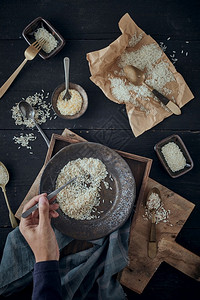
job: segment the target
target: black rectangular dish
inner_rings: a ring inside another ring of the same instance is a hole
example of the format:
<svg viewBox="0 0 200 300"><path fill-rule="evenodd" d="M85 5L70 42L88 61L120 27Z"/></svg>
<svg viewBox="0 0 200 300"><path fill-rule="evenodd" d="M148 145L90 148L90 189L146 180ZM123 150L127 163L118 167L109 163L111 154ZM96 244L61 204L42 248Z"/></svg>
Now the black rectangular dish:
<svg viewBox="0 0 200 300"><path fill-rule="evenodd" d="M154 150L155 150L160 161L165 169L171 177L175 178L180 176L186 173L192 169L194 165L191 157L186 147L181 138L177 135L173 135L164 139L159 142L154 146ZM186 160L186 164L183 169L173 172L169 166L162 152L162 147L170 142L173 142L178 146Z"/></svg>
<svg viewBox="0 0 200 300"><path fill-rule="evenodd" d="M35 41L34 32L38 29L43 27L44 28L50 33L52 34L57 41L58 43L57 47L49 53L44 52L46 51L40 50L39 54L43 59L47 59L55 55L62 49L65 44L65 40L64 39L56 29L46 20L41 17L38 17L29 24L26 27L23 31L22 34L25 39L28 43L29 45L33 43Z"/></svg>

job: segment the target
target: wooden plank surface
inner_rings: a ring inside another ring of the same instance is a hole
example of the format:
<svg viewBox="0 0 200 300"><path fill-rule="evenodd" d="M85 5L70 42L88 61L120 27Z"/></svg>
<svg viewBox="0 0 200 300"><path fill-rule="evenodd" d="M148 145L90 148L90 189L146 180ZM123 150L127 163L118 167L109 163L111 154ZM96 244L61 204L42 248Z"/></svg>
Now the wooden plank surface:
<svg viewBox="0 0 200 300"><path fill-rule="evenodd" d="M27 193L44 162L47 148L37 130L33 131L37 138L32 144L33 154L31 155L27 149L18 149L13 141L13 137L21 132L26 133L31 132L22 126L15 126L10 110L16 102L43 89L51 94L55 87L64 81L63 66L63 58L68 55L71 60L70 80L80 84L86 89L89 97L89 104L87 112L79 120L67 121L60 119L48 121L42 127L50 139L52 133L61 134L64 128L68 128L88 140L101 143L112 148L151 158L153 162L150 175L153 179L195 204L195 208L181 230L176 239L178 243L196 254L200 256L200 220L199 216L200 206L200 162L199 158L200 136L199 100L200 96L199 82L200 62L199 56L200 46L199 34L200 30L200 2L196 0L170 0L166 1L154 0L126 0L122 1L114 0L97 0L75 1L61 0L56 1L50 0L42 1L2 0L0 14L0 87L23 59L23 53L27 45L21 34L25 26L36 17L41 16L50 21L66 40L66 45L60 53L48 61L44 61L39 57L28 63L6 94L0 101L0 160L4 162L8 168L10 175L10 181L7 187L7 194L14 213ZM158 43L162 42L167 46L166 53L169 57L176 51L175 55L178 60L175 65L177 69L183 76L196 98L185 106L180 117L172 116L136 139L132 134L124 106L116 104L108 100L99 88L92 83L89 78L90 74L86 58L86 53L105 47L121 34L117 24L119 20L127 11L133 19L146 33L151 35ZM194 295L199 293L199 283L178 271L166 263L162 263L141 296L125 287L128 299L145 300L150 298L167 300L176 299L191 299L191 290L194 294L193 300L200 299ZM173 179L165 172L157 158L153 147L157 142L173 133L179 134L185 143L194 162L194 167L192 171L177 179ZM0 193L0 255L2 253L7 234L11 231L7 210L2 193ZM29 289L16 295L22 299L31 299L31 293ZM12 295L7 299L13 299Z"/></svg>
<svg viewBox="0 0 200 300"><path fill-rule="evenodd" d="M181 36L192 39L199 37L199 15L198 17L199 2L192 0L188 3L188 1L175 1L171 0L163 2L158 0L154 0L153 5L151 0L145 0L142 2L139 0L125 0L122 4L117 0L108 1L104 0L100 2L96 0L91 1L87 0L83 2L76 0L72 1L59 1L58 3L48 0L44 2L35 0L30 1L17 1L12 0L8 1L2 1L1 10L1 19L6 30L1 31L0 39L18 39L21 35L23 28L31 21L39 15L44 15L54 24L56 28L59 28L62 34L66 34L66 38L70 39L87 39L88 37L105 39L106 37L118 32L118 28L117 24L121 16L128 11L134 16L135 20L144 30L153 34L176 37L177 39Z"/></svg>
<svg viewBox="0 0 200 300"><path fill-rule="evenodd" d="M149 178L145 194L142 200L137 203L136 210L131 228L129 250L129 264L123 271L121 275L120 282L129 288L141 294L163 261L168 263L185 274L199 281L200 281L200 257L184 248L174 241L194 208L194 204L168 189L157 182ZM169 211L168 222L160 222L156 225L157 253L154 259L148 256L148 244L151 220L148 220L145 216L145 202L144 200L153 187L158 188L161 194L162 203L165 210Z"/></svg>
<svg viewBox="0 0 200 300"><path fill-rule="evenodd" d="M130 127L124 105L119 105L106 98L102 91L89 80L90 75L86 55L88 52L106 47L113 40L95 40L79 41L71 41L69 46L66 45L60 53L48 61L44 61L40 57L36 57L33 61L27 63L22 72L17 77L12 86L6 93L0 102L0 128L16 129L16 125L11 117L10 109L23 97L25 98L43 89L46 92L51 92L48 101L51 101L51 95L54 89L60 84L64 82L63 61L63 56L69 56L71 59L71 69L70 80L83 86L87 92L89 100L89 104L88 109L82 117L74 122L65 120L65 127L72 129L78 129L82 128L93 129L130 129ZM198 77L200 66L199 58L200 46L199 42L193 41L186 45L186 40L180 41L167 41L165 37L164 43L168 46L166 52L167 56L173 55L173 51L177 51L176 56L178 60L175 65L177 69L183 76L196 98L182 108L182 115L178 117L174 115L157 125L153 130L166 130L166 129L199 131L198 114L198 110L200 91L198 87L199 82ZM21 62L24 58L23 53L27 46L25 40L16 40L15 42L8 40L4 41L0 40L1 58L1 66L4 71L0 79L0 84L3 84ZM63 129L63 119L57 119L52 122L48 121L43 125L43 128L59 129ZM7 56L7 49L10 49L11 55ZM192 73L190 71L191 64L193 66ZM55 72L58 76L51 76ZM38 77L41 79L38 85ZM163 41L158 39L157 42ZM184 51L183 55L180 51ZM188 51L188 56L185 55Z"/></svg>

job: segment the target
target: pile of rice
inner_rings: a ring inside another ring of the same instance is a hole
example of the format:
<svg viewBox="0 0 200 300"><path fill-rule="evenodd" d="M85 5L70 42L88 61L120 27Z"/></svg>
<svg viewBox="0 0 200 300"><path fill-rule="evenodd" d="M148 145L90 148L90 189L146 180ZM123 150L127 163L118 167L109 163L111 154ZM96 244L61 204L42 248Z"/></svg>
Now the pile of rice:
<svg viewBox="0 0 200 300"><path fill-rule="evenodd" d="M78 220L91 219L97 218L97 216L92 214L100 203L100 197L101 183L104 183L106 189L109 189L109 184L105 180L108 174L106 167L101 160L92 158L86 158L80 159L81 158L68 162L62 169L57 178L56 184L56 188L60 187L72 178L76 177L76 180L74 181L61 191L57 196L57 201L59 202L61 210L70 217Z"/></svg>
<svg viewBox="0 0 200 300"><path fill-rule="evenodd" d="M181 150L177 144L173 142L170 142L166 144L161 148L161 151L169 167L172 171L172 172L176 172L181 170L185 168L186 164L186 160Z"/></svg>
<svg viewBox="0 0 200 300"><path fill-rule="evenodd" d="M117 64L112 74L108 72L108 79L110 83L111 92L114 98L120 103L126 104L131 103L141 111L145 112L147 116L151 112L147 105L146 107L147 102L152 98L156 101L159 101L157 97L153 95L151 91L144 85L136 86L126 79L126 77L123 68L128 65L134 66L141 70L145 72L145 82L152 87L157 90L164 95L168 97L173 91L169 88L169 84L175 84L176 80L172 72L169 67L169 63L164 59L162 59L163 52L157 44L153 43L146 45L142 46L135 51L134 46L141 40L143 36L134 34L129 41L129 47L118 57ZM159 102L164 109L168 111L168 108ZM171 95L171 100L174 101L173 95ZM141 103L141 99L146 102ZM130 47L134 49L128 48Z"/></svg>
<svg viewBox="0 0 200 300"><path fill-rule="evenodd" d="M64 115L74 115L78 113L81 109L83 100L82 101L82 97L79 92L73 89L69 89L69 92L71 96L72 97L68 100L64 99L63 101L63 96L65 95L66 91L66 89L60 93L58 97L57 103L57 107L61 114Z"/></svg>
<svg viewBox="0 0 200 300"><path fill-rule="evenodd" d="M58 46L58 42L55 38L49 31L42 27L40 28L39 28L34 32L34 36L36 40L43 38L46 42L42 47L42 48L46 53L50 53L52 51Z"/></svg>
<svg viewBox="0 0 200 300"><path fill-rule="evenodd" d="M49 120L55 119L58 117L57 116L52 109L52 104L48 101L49 93L48 91L46 94L44 90L40 91L42 92L37 92L33 95L26 98L27 99L23 98L21 99L27 102L34 108L35 112L35 118L36 122L40 125L44 123ZM18 102L12 107L11 111L12 113L12 117L14 120L16 125L22 126L26 126L28 128L34 129L35 125L35 124L32 119L26 119L22 114L19 108L19 104ZM28 149L32 149L28 142L32 142L36 140L36 135L32 134L34 133L28 134L20 133L20 136L14 136L13 139L15 143L21 145L17 148L20 149L21 147L25 147ZM28 153L33 154L33 151Z"/></svg>
<svg viewBox="0 0 200 300"><path fill-rule="evenodd" d="M161 222L165 222L163 223L169 222L169 220L170 210L166 210L164 207L163 203L161 200L161 199L157 193L151 193L146 204L144 217L147 217L148 219L152 219L153 213L154 210L155 212L155 218L156 224L160 223Z"/></svg>
<svg viewBox="0 0 200 300"><path fill-rule="evenodd" d="M34 108L35 112L35 118L36 122L40 125L46 122L49 118L51 121L52 117L51 115L52 109L52 105L46 101L44 101L48 99L49 93L46 94L46 97L44 92L42 89L42 93L38 93L36 92L33 96L29 96L25 99L26 98L21 98L27 102ZM12 113L12 117L14 120L16 125L24 125L28 128L34 128L35 124L32 119L26 119L24 116L23 117L19 108L19 103L17 103L12 107L11 111ZM56 118L56 116L54 113L54 118Z"/></svg>
<svg viewBox="0 0 200 300"><path fill-rule="evenodd" d="M6 171L2 165L0 165L0 185L5 185L6 184L8 180L8 176Z"/></svg>
<svg viewBox="0 0 200 300"><path fill-rule="evenodd" d="M20 133L20 136L15 136L13 137L14 143L19 145L18 148L19 150L22 147L24 147L28 149L32 149L32 147L28 144L30 143L28 142L35 141L36 137L33 133L26 134ZM29 153L32 154L32 152Z"/></svg>

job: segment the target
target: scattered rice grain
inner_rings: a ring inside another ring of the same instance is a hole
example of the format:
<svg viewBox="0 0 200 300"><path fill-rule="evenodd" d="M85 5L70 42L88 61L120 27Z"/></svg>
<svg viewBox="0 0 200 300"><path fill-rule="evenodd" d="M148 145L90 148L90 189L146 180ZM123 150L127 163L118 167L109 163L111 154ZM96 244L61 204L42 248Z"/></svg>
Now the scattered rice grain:
<svg viewBox="0 0 200 300"><path fill-rule="evenodd" d="M28 133L30 134L20 134L20 136L14 136L13 139L15 144L20 144L20 146L25 147L28 149L31 149L30 145L29 147L29 142L31 142L35 140L36 138L33 133ZM22 147L18 147L19 150Z"/></svg>

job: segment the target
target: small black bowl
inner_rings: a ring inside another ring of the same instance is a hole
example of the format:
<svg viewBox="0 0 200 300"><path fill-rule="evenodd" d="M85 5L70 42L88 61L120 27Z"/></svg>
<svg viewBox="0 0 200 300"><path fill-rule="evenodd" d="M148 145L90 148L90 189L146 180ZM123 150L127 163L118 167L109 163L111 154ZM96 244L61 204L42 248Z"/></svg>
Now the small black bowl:
<svg viewBox="0 0 200 300"><path fill-rule="evenodd" d="M73 115L62 115L58 109L57 106L57 102L59 94L65 89L65 83L62 84L57 87L53 92L51 99L52 107L57 116L64 119L76 119L80 117L84 114L87 109L88 105L88 97L86 92L80 85L69 82L69 88L78 91L79 93L82 97L82 105L81 110L77 113Z"/></svg>
<svg viewBox="0 0 200 300"><path fill-rule="evenodd" d="M41 17L39 17L34 20L28 25L26 27L23 31L22 34L25 39L28 43L29 45L35 42L34 32L39 28L44 27L47 31L51 33L58 42L58 44L56 48L49 53L44 52L46 51L40 50L39 54L43 59L47 59L55 55L62 49L65 44L65 40L64 39L56 29L46 20Z"/></svg>
<svg viewBox="0 0 200 300"><path fill-rule="evenodd" d="M164 139L159 142L154 146L154 150L155 150L159 159L163 166L171 177L174 178L178 177L186 173L192 169L194 165L191 157L186 147L181 138L177 135L173 135ZM178 145L178 146L182 152L186 160L186 166L182 169L178 171L174 172L171 170L166 161L162 152L162 147L170 142L173 142Z"/></svg>

